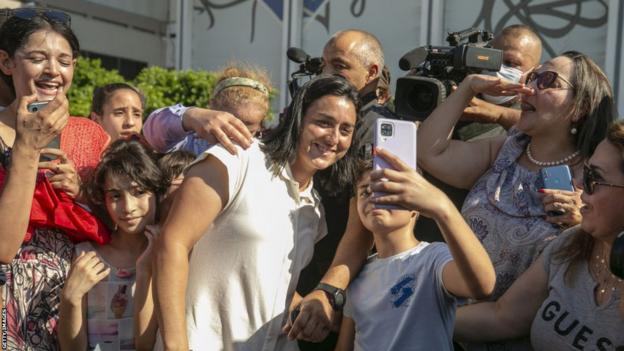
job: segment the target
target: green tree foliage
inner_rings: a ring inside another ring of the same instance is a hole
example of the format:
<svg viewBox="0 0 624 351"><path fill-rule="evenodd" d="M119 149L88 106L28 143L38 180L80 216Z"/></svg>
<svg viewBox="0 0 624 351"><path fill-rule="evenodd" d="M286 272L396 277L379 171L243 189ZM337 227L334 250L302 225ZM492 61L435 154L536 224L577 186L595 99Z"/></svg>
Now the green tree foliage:
<svg viewBox="0 0 624 351"><path fill-rule="evenodd" d="M88 116L90 111L92 96L94 88L103 85L118 82L125 82L125 79L115 70L108 70L102 67L100 59L90 59L80 57L77 62L71 87L67 95L70 103L70 114L73 116Z"/></svg>
<svg viewBox="0 0 624 351"><path fill-rule="evenodd" d="M102 67L100 59L92 59L80 57L77 62L72 87L68 94L71 116L89 116L93 91L96 87L111 83L124 82L131 84L139 88L147 96L147 105L145 111L145 118L155 109L179 103L189 106L207 106L215 83L216 77L213 72L196 70L175 71L154 66L143 69L133 81L126 81L117 70L108 70Z"/></svg>
<svg viewBox="0 0 624 351"><path fill-rule="evenodd" d="M158 108L172 105L177 103L181 103L186 106L195 106L204 107L208 106L209 100L217 78L213 72L198 70L186 70L182 71L168 70L161 67L153 66L142 70L133 82L147 97L146 115Z"/></svg>

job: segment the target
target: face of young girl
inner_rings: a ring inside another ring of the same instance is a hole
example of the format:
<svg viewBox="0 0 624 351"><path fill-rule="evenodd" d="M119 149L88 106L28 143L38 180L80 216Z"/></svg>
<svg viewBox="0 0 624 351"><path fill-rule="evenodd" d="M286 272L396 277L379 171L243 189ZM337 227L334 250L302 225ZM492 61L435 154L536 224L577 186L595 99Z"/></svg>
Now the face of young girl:
<svg viewBox="0 0 624 351"><path fill-rule="evenodd" d="M112 138L111 142L122 138L126 138L134 134L140 134L143 124L142 120L143 112L143 107L140 98L136 92L128 89L119 89L111 94L102 109L102 116L95 114L96 120Z"/></svg>
<svg viewBox="0 0 624 351"><path fill-rule="evenodd" d="M156 208L156 198L155 194L140 187L138 184L127 177L107 175L105 182L105 203L106 209L110 217L117 227L118 233L133 234L142 234L146 226L155 222Z"/></svg>

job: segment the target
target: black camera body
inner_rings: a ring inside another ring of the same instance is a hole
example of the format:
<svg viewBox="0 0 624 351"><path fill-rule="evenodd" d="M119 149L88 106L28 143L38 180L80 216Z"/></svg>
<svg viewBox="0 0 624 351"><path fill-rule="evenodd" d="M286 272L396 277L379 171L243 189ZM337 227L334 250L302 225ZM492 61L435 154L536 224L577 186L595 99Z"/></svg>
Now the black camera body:
<svg viewBox="0 0 624 351"><path fill-rule="evenodd" d="M405 119L416 120L425 120L437 106L441 104L452 91L453 87L458 85L468 74L479 73L485 70L499 71L502 61L502 51L489 47L489 43L494 36L489 32L471 28L463 31L450 33L446 39L450 46L426 46L417 48L404 55L399 62L400 68L410 72L405 76L398 79L396 84L395 103L397 114Z"/></svg>
<svg viewBox="0 0 624 351"><path fill-rule="evenodd" d="M301 86L301 81L305 78L308 80L322 72L322 59L319 57L311 57L302 49L294 47L290 47L287 51L287 55L288 59L298 64L299 64L299 69L291 74L291 78L288 83L289 91L292 98L296 92Z"/></svg>

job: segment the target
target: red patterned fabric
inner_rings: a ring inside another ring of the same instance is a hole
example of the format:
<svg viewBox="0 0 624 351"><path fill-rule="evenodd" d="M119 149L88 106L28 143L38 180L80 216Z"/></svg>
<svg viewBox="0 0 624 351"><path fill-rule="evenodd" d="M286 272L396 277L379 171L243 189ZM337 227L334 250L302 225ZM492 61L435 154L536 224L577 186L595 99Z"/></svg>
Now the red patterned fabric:
<svg viewBox="0 0 624 351"><path fill-rule="evenodd" d="M87 240L93 241L99 244L104 244L110 241L110 233L106 226L93 214L78 204L64 192L55 190L49 182L45 174L46 170L40 170L37 175L28 229L24 239L25 243L31 240L35 230L42 228L53 228L62 230L75 243ZM107 133L96 123L85 118L75 117L70 117L68 124L63 130L61 136L61 148L74 163L79 174L83 180L97 165L110 139ZM6 170L0 167L0 189L3 187Z"/></svg>
<svg viewBox="0 0 624 351"><path fill-rule="evenodd" d="M60 142L61 148L74 163L79 173L82 178L86 177L91 170L95 169L100 160L102 154L108 145L111 137L106 133L100 125L84 117L70 117L67 126L63 129Z"/></svg>

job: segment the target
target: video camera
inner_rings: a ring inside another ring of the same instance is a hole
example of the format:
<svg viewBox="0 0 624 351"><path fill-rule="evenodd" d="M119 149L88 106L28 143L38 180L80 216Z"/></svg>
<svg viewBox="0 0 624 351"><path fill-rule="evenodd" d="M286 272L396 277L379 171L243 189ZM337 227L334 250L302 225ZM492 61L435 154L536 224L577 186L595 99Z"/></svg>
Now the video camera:
<svg viewBox="0 0 624 351"><path fill-rule="evenodd" d="M490 47L489 43L493 37L492 33L471 28L462 31L449 33L446 40L450 46L425 46L414 49L404 55L399 62L399 66L402 70L409 71L407 75L397 80L395 98L396 113L403 118L413 120L425 120L437 106L441 104L452 91L453 87L458 85L468 74L479 73L485 70L496 71L500 69L502 61L502 51Z"/></svg>
<svg viewBox="0 0 624 351"><path fill-rule="evenodd" d="M303 49L292 47L287 49L287 56L289 60L299 64L299 70L291 74L291 78L288 83L289 91L292 98L301 85L300 82L302 78L307 77L308 79L315 75L321 74L322 68L322 59L319 57L310 57Z"/></svg>

